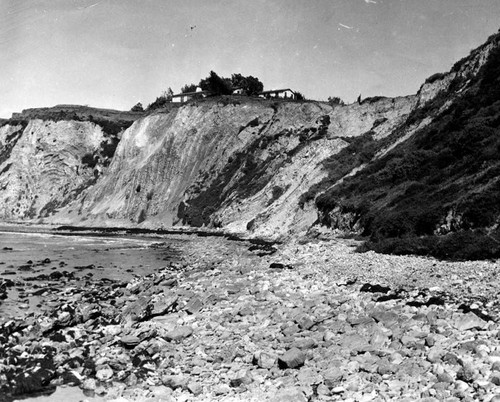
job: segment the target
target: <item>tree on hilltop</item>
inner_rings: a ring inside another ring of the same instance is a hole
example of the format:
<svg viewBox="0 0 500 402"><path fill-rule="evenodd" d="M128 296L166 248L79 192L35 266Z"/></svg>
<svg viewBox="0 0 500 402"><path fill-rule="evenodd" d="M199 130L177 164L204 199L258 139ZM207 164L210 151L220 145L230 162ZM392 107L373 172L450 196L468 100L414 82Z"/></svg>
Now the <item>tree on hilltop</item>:
<svg viewBox="0 0 500 402"><path fill-rule="evenodd" d="M214 71L210 71L210 75L204 79L200 81L199 85L202 90L211 92L214 95L228 95L232 94L233 88L231 80L218 76Z"/></svg>
<svg viewBox="0 0 500 402"><path fill-rule="evenodd" d="M232 84L234 88L242 88L246 95L252 96L262 92L264 87L262 82L258 78L251 76L246 76L248 77L243 76L239 73L235 74L232 74L231 79Z"/></svg>
<svg viewBox="0 0 500 402"><path fill-rule="evenodd" d="M134 112L143 112L144 110L143 106L141 102L139 102L131 108L131 111Z"/></svg>
<svg viewBox="0 0 500 402"><path fill-rule="evenodd" d="M156 100L147 106L146 110L148 111L158 109L165 106L172 101L173 93L172 89L170 87L165 91L163 91L162 95L156 98Z"/></svg>
<svg viewBox="0 0 500 402"><path fill-rule="evenodd" d="M306 100L305 96L300 92L296 91L298 92L295 92L295 99L299 101L303 101Z"/></svg>
<svg viewBox="0 0 500 402"><path fill-rule="evenodd" d="M172 87L168 87L167 91L164 91L162 95L168 102L172 101L172 98L174 94L172 89L170 88Z"/></svg>
<svg viewBox="0 0 500 402"><path fill-rule="evenodd" d="M185 84L181 89L181 93L188 93L195 92L198 87L198 85L194 84Z"/></svg>

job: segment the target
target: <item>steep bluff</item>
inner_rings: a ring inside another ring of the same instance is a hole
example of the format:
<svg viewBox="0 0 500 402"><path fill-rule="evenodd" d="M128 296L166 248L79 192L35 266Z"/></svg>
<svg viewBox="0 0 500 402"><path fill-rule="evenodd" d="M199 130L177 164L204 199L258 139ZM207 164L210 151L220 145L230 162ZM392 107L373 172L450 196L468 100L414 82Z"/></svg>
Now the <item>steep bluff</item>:
<svg viewBox="0 0 500 402"><path fill-rule="evenodd" d="M95 180L94 169L82 163L83 156L94 152L105 138L101 128L92 123L69 121L52 122L35 119L28 122L25 127L20 125L0 127L0 143L2 151L1 155L0 194L1 215L3 219L31 218L48 216L58 206L77 196L79 192Z"/></svg>
<svg viewBox="0 0 500 402"><path fill-rule="evenodd" d="M426 96L428 86L444 85L444 89L436 96L414 110L401 130L418 125L410 136L404 134L405 141L393 141L393 145L379 151L369 163L356 174L330 187L315 199L320 223L333 228L357 232L371 238L367 246L383 252L430 254L443 258L493 258L500 255L500 35L492 35L484 45L473 51L469 57L457 63L449 74L441 74L431 77L420 92Z"/></svg>
<svg viewBox="0 0 500 402"><path fill-rule="evenodd" d="M369 98L350 105L333 105L323 102L298 102L279 100L261 100L235 96L204 99L144 116L129 116L127 125L115 125L117 117L80 115L61 106L65 121L52 113L49 120L40 118L38 110L29 111L28 120L4 122L0 130L0 196L4 202L3 219L43 218L46 222L98 226L134 226L160 228L176 225L221 228L233 232L276 239L307 232L316 225L378 237L396 236L400 233L420 236L425 233L444 234L454 230L469 230L461 223L466 213L456 208L463 201L472 202L485 189L488 195L495 191L496 150L497 129L498 71L494 68L500 48L497 34L454 66L451 71L430 76L416 95L394 98ZM376 228L407 227L401 217L409 214L408 210L395 211L404 204L414 212L412 197L428 190L422 187L424 178L417 175L423 165L432 170L431 186L437 190L425 198L413 198L424 212L417 220L426 231L380 230ZM463 161L478 167L471 175L463 170L441 169L463 155ZM460 147L469 140L488 147L488 152L470 155ZM442 207L427 212L430 196L443 201ZM498 215L494 207L487 224L493 229ZM391 224L379 220L394 215L398 217ZM449 142L440 150L434 149L444 138ZM467 195L458 190L467 183ZM464 126L469 134L460 134ZM477 221L472 228L482 227Z"/></svg>
<svg viewBox="0 0 500 402"><path fill-rule="evenodd" d="M15 113L11 119L3 121L0 132L0 218L4 220L34 219L47 217L77 197L85 189L94 184L110 162L121 134L141 114L91 108L83 106L61 105L52 108L28 109L20 113Z"/></svg>
<svg viewBox="0 0 500 402"><path fill-rule="evenodd" d="M137 225L154 228L178 225L221 227L234 232L250 232L255 236L278 238L300 228L304 230L317 219L313 211L299 211L298 202L300 196L324 177L322 162L348 145L347 139L373 130L382 138L407 117L416 104L418 98L410 96L396 99L382 99L337 108L321 102L281 102L258 100L240 102L237 98L201 101L139 119L124 134L109 168L100 180L78 199L54 215L52 221L93 225Z"/></svg>

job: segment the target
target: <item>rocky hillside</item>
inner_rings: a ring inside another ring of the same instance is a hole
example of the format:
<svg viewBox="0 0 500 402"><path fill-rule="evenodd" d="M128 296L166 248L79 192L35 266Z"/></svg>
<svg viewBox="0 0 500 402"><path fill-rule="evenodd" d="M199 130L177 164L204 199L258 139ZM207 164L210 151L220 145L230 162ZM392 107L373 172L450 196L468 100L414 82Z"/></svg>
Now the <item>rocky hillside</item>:
<svg viewBox="0 0 500 402"><path fill-rule="evenodd" d="M417 238L473 231L492 240L489 255L495 255L496 233L500 212L498 208L498 128L500 99L498 85L499 35L494 35L484 44L454 66L450 72L429 77L416 95L397 98L368 98L359 103L343 106L317 102L299 102L228 97L205 99L145 116L135 115L119 126L106 123L118 119L101 115L98 121L63 109L64 121L44 110L45 118L33 110L3 124L0 133L0 197L3 201L2 219L43 219L48 222L93 226L134 226L158 228L176 225L219 228L252 236L280 239L312 232L321 226L370 236L379 246L391 238ZM429 245L422 248L427 254Z"/></svg>
<svg viewBox="0 0 500 402"><path fill-rule="evenodd" d="M77 197L85 189L94 184L111 160L122 133L140 114L97 109L80 106L61 105L53 108L37 109L29 109L13 115L12 119L4 121L0 127L0 217L4 220L32 219L50 216L59 208Z"/></svg>

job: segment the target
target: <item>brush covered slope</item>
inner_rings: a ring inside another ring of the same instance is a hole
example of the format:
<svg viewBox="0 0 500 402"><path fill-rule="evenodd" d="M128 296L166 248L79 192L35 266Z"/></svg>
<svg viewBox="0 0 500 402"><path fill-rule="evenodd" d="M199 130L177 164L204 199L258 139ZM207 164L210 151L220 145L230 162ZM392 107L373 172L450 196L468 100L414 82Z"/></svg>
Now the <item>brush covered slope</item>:
<svg viewBox="0 0 500 402"><path fill-rule="evenodd" d="M357 232L370 237L367 247L379 251L403 254L429 254L442 258L499 258L500 252L500 35L491 36L486 44L475 50L469 57L457 63L449 75L449 89L413 112L404 126L417 123L432 115L432 120L402 143L372 160L358 173L333 186L316 198L320 220L324 225Z"/></svg>

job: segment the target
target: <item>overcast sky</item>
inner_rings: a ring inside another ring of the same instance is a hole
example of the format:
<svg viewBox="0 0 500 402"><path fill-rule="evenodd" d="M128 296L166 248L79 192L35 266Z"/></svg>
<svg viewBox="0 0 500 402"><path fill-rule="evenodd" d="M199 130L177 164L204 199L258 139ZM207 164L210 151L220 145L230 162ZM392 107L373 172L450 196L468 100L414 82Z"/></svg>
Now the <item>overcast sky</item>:
<svg viewBox="0 0 500 402"><path fill-rule="evenodd" d="M394 96L415 93L425 78L434 73L449 70L455 61L465 56L500 28L500 0L0 0L0 117L9 117L12 112L31 107L51 106L62 103L83 104L99 107L129 109L140 100L145 106L170 86L177 93L185 83L197 83L212 70L223 76L237 72L258 77L267 89L288 87L300 91L308 98L325 100L330 96L339 96L350 103L361 93L363 97L377 95Z"/></svg>

